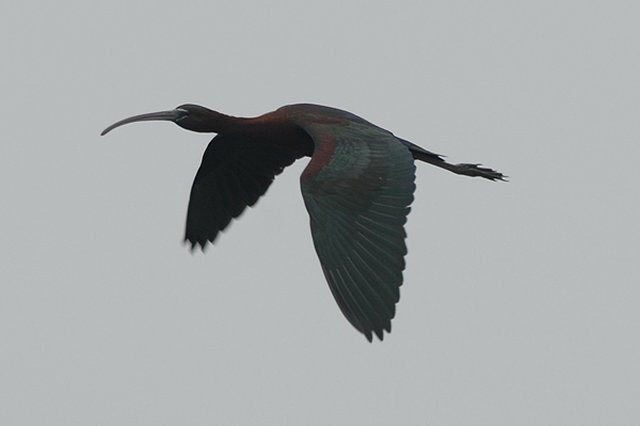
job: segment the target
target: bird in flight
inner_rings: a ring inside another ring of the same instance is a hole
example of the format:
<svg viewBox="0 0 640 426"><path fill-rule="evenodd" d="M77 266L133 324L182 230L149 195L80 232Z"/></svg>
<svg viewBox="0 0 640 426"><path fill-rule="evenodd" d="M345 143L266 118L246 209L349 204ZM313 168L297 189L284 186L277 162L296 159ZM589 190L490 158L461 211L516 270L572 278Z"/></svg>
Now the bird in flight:
<svg viewBox="0 0 640 426"><path fill-rule="evenodd" d="M419 160L460 175L481 177L494 181L507 179L502 173L474 164L450 164L441 156L418 146L349 112L329 107L310 104L289 105L257 117L249 118L232 117L198 105L184 104L172 110L138 115L118 121L104 130L102 136L122 125L135 122L159 120L170 121L185 129L197 132L217 134L208 145L192 186L187 213L185 239L194 247L199 246L203 249L210 242L249 206L253 206L283 169L301 157L312 157L300 178L303 201L309 214L312 238L323 272L338 306L349 322L371 342L374 334L382 341L384 331L390 332L405 266L404 257L407 253L404 227L415 190L415 160Z"/></svg>

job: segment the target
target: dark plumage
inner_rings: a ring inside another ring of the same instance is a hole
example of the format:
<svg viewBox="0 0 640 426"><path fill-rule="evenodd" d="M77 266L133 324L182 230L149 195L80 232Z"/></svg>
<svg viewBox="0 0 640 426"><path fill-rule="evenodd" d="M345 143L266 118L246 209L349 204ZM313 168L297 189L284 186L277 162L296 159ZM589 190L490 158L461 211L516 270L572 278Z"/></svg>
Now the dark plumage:
<svg viewBox="0 0 640 426"><path fill-rule="evenodd" d="M138 115L119 121L103 131L102 135L121 125L138 121L167 120L191 131L218 133L206 149L192 187L188 209L185 238L193 246L204 247L215 240L219 232L262 196L276 176L297 159L309 155L311 159L300 179L304 201L310 216L313 240L326 280L341 310L351 324L371 341L373 333L382 341L384 330L390 332L404 269L406 249L404 228L415 188L415 160L420 160L461 175L478 176L491 180L505 180L505 176L491 169L474 164L450 164L442 157L401 138L349 112L327 107L309 104L290 105L255 118L240 118L228 116L200 106L187 104L170 111Z"/></svg>

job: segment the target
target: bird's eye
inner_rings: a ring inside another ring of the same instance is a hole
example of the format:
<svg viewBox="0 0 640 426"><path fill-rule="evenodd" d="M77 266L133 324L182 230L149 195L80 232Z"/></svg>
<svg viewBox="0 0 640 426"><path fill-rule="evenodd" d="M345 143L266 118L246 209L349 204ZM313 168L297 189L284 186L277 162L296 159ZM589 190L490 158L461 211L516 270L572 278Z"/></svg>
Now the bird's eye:
<svg viewBox="0 0 640 426"><path fill-rule="evenodd" d="M181 115L174 120L177 122L183 120L188 117L189 111L183 108L176 108L176 111L178 111L182 113L184 113L184 115Z"/></svg>

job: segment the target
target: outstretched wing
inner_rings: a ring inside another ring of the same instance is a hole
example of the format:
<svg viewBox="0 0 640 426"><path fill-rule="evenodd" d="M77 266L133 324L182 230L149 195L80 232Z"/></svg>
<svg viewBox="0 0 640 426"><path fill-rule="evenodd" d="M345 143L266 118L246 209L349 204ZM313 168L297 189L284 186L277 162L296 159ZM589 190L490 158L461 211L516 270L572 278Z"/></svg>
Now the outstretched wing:
<svg viewBox="0 0 640 426"><path fill-rule="evenodd" d="M366 123L349 121L345 123L301 125L314 140L315 150L312 159L301 177L302 194L310 216L313 241L325 275L335 299L346 318L371 341L373 332L382 340L384 330L390 332L405 265L404 257L407 252L404 227L415 188L415 165L409 150L389 132Z"/></svg>
<svg viewBox="0 0 640 426"><path fill-rule="evenodd" d="M264 194L276 176L287 166L293 163L297 157L291 151L263 140L252 140L250 136L218 135L209 144L203 156L202 162L195 178L191 191L187 215L185 241L189 241L193 247L200 245L203 249L208 241L213 242L220 231L225 229L233 218L238 217L247 206L253 206L260 196Z"/></svg>

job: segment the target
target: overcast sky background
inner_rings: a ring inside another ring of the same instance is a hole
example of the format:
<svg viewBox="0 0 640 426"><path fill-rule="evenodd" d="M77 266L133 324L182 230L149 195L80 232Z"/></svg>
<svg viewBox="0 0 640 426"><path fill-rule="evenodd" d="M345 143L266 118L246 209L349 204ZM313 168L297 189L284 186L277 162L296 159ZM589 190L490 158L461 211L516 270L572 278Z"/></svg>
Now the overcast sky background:
<svg viewBox="0 0 640 426"><path fill-rule="evenodd" d="M6 2L0 8L1 88L0 155L0 425L562 425L627 425L640 423L640 263L640 171L640 31L638 2L536 1L343 2L207 1ZM307 159L285 170L255 208L248 211L204 254L191 254L181 243L190 186L210 136L187 132L170 123L140 123L99 138L102 128L128 115L172 108L184 102L199 103L233 115L254 116L290 103L309 102L344 108L456 162L480 162L510 175L509 184L460 177L422 163L418 165L416 199L409 217L407 270L392 334L370 345L342 316L327 287L314 252L298 181Z"/></svg>

